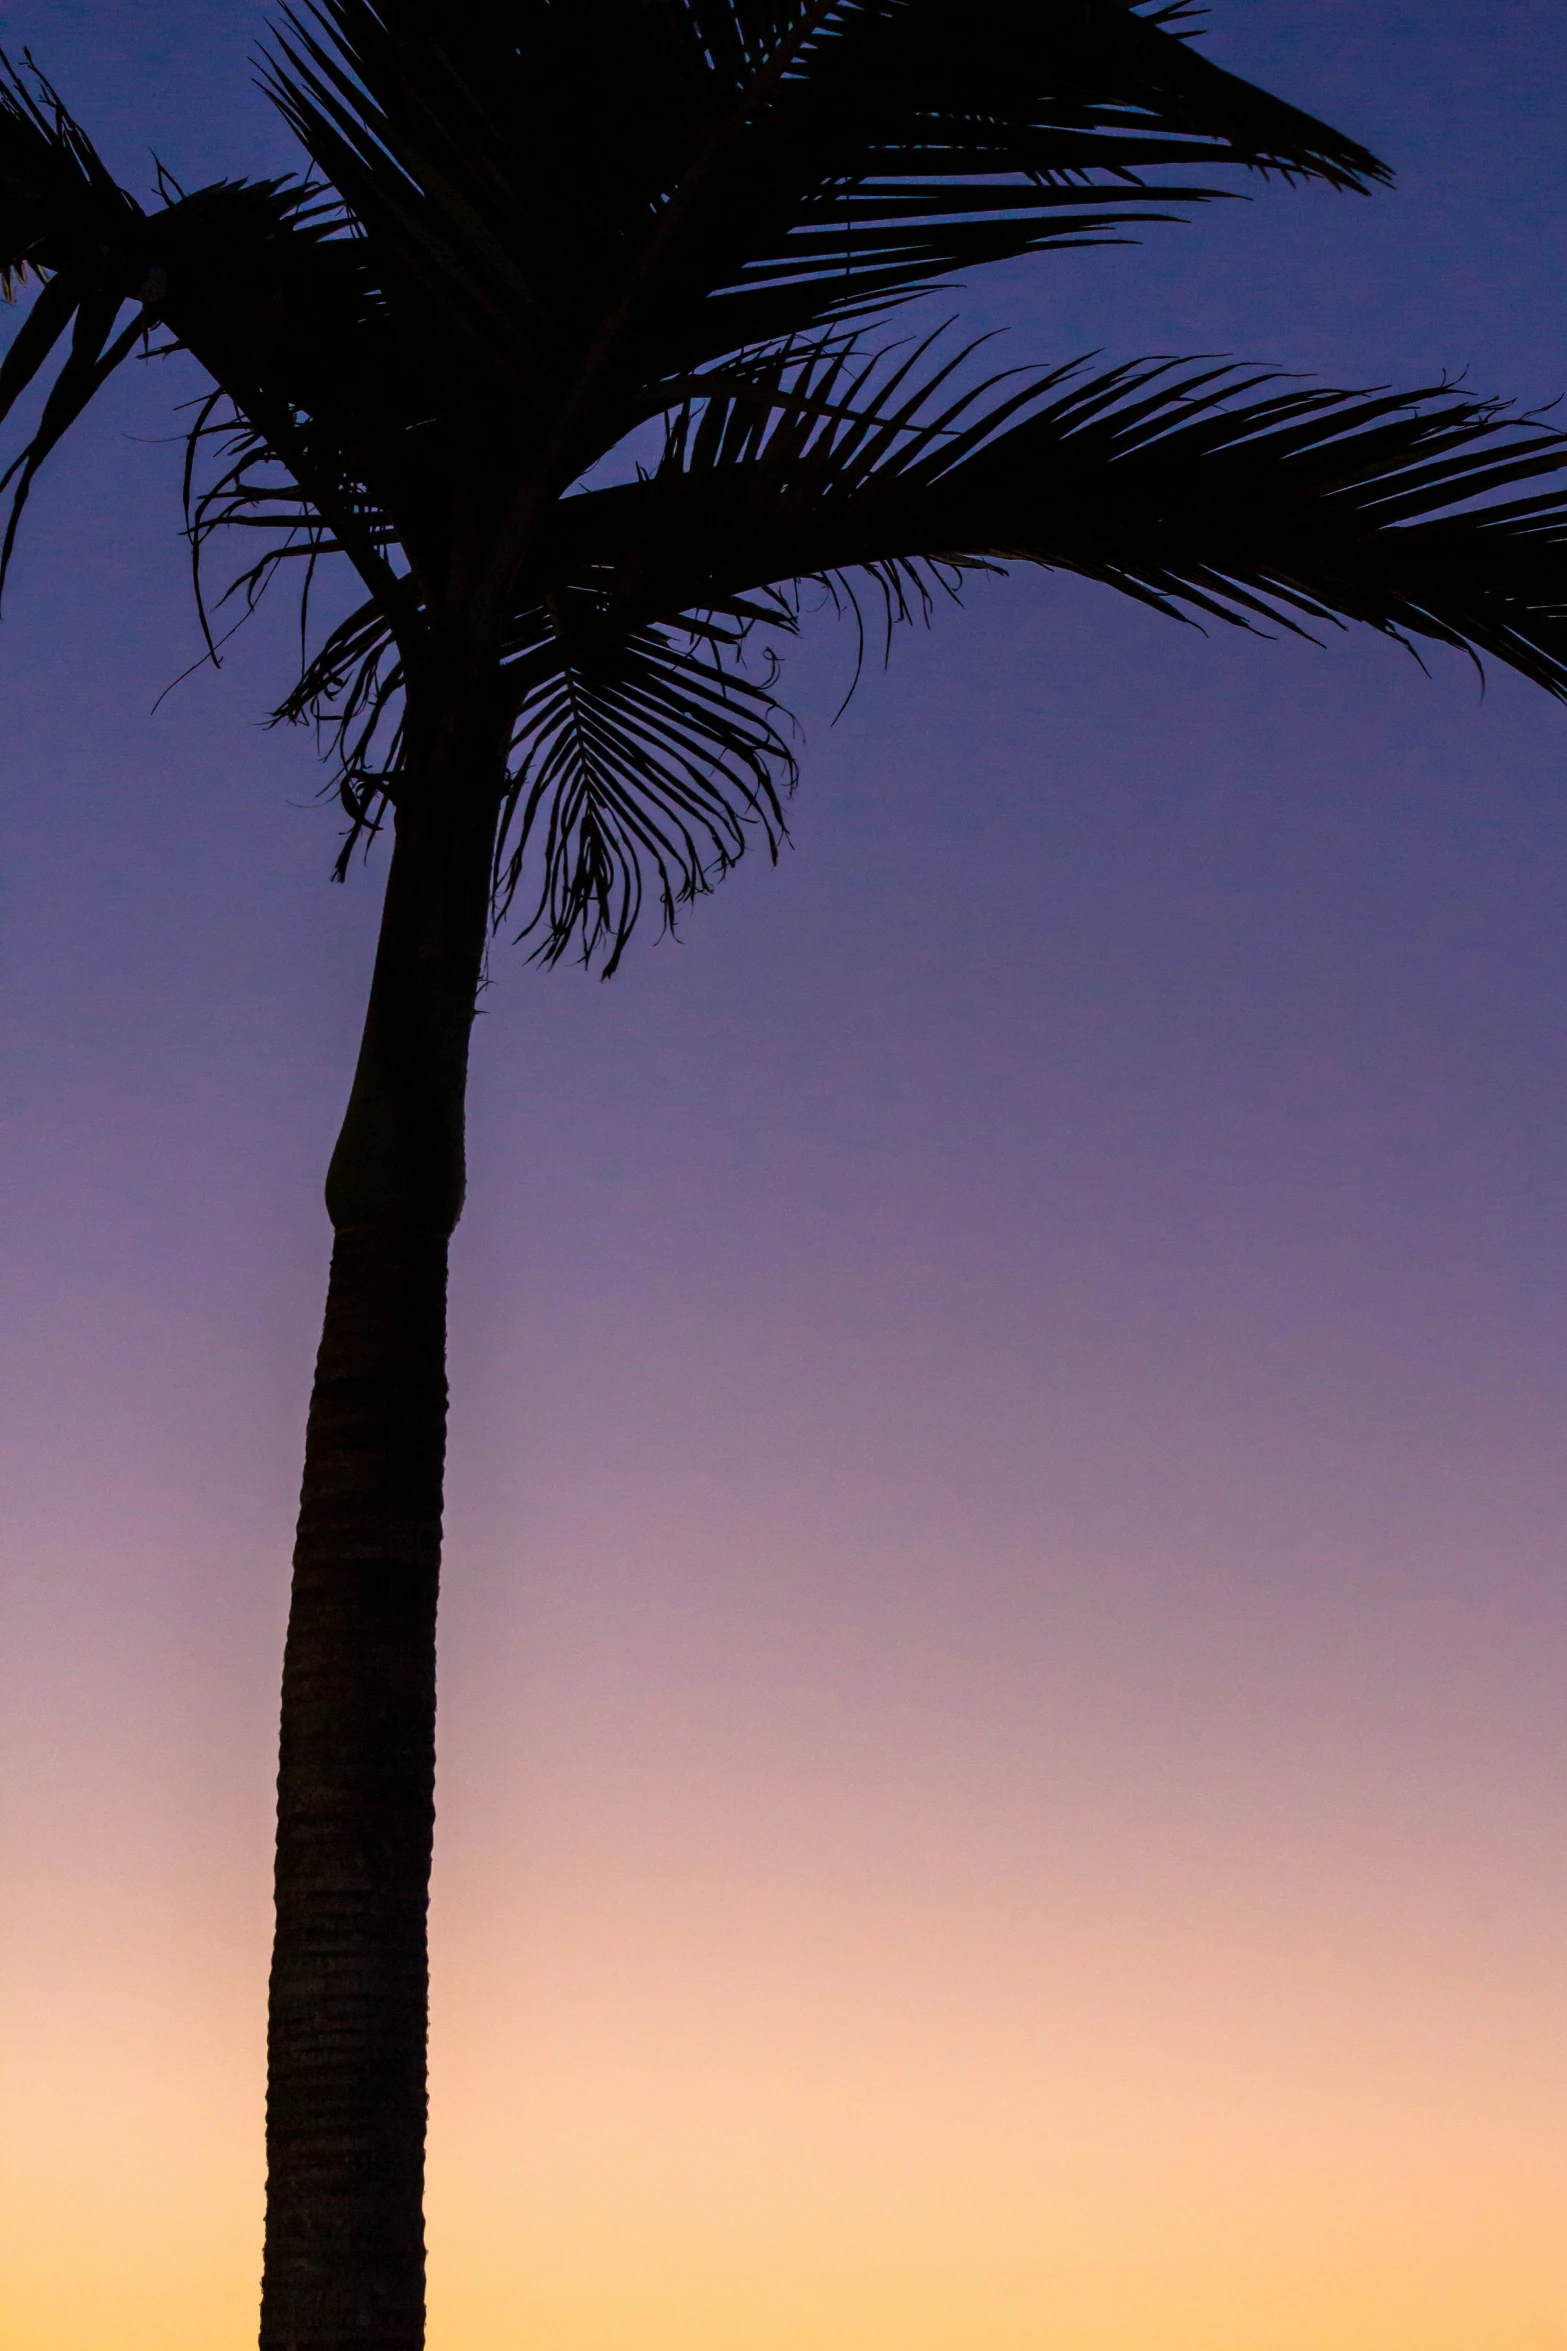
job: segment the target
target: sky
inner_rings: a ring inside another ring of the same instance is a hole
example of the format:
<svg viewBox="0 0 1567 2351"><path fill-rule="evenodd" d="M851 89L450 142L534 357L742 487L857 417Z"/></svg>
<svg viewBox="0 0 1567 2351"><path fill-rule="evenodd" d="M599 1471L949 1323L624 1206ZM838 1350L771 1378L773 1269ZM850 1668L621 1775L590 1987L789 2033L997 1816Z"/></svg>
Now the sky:
<svg viewBox="0 0 1567 2351"><path fill-rule="evenodd" d="M898 643L834 724L853 650L824 616L788 664L804 772L779 870L758 859L606 984L496 948L476 1038L469 1208L456 1242L433 1958L430 2346L449 2351L1556 2351L1567 2336L1563 1526L1567 1516L1567 712L1515 679L1348 634L1320 647L1184 629L1080 582L1015 575ZM308 739L259 724L289 678L282 609L160 701L199 650L178 526L177 372L128 372L38 484L0 623L4 1581L2 2339L25 2351L233 2351L254 2340L276 1687L303 1422L328 1246L320 1183L351 1068L381 869L330 886L336 832ZM947 305L1026 360L1222 351L1347 384L1465 381L1536 407L1566 394L1567 39L1543 0L1216 0L1210 52L1371 144L1399 175L1371 200L1269 185L1123 251L1043 257L982 278ZM262 16L240 0L55 0L0 10L0 41L33 48L127 182L286 168L289 150L247 71Z"/></svg>

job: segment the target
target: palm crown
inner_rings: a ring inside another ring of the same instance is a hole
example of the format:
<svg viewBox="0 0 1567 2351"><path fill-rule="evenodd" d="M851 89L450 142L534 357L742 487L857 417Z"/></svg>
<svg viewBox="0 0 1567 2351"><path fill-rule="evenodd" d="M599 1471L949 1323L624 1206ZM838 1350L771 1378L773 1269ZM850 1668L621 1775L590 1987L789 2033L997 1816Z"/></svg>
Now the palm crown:
<svg viewBox="0 0 1567 2351"><path fill-rule="evenodd" d="M52 89L13 72L0 119L0 264L41 284L0 374L1 411L63 350L32 438L16 462L7 552L33 472L117 364L150 333L193 354L214 385L193 436L188 523L198 552L223 525L263 532L238 585L251 598L282 563L345 555L366 593L309 660L284 712L333 720L353 833L412 788L400 715L425 678L459 672L502 704L513 754L499 804L495 879L505 905L531 875L524 925L548 957L575 943L614 966L650 878L666 916L736 858L753 828L775 844L792 763L770 690L739 650L759 622L792 628L804 580L905 616L967 568L1023 559L1103 579L1160 608L1296 626L1331 615L1494 654L1557 692L1566 683L1558 495L1498 497L1560 464L1560 437L1445 389L1356 396L1175 363L1001 377L977 386L928 344L885 356L888 313L961 268L1117 236L1215 193L1190 178L1229 164L1363 189L1387 173L1365 149L1209 63L1174 10L1107 0L521 0L429 10L417 0L324 0L277 29L264 83L309 155L309 177L180 191L165 178L150 212L115 185ZM613 452L651 425L662 446L635 478L584 487Z"/></svg>

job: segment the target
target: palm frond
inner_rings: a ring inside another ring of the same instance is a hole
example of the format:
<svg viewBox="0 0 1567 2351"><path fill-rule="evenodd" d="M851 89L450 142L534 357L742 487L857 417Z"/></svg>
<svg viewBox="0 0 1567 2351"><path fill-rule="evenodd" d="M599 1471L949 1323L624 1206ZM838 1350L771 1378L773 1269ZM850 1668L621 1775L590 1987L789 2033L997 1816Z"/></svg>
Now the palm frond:
<svg viewBox="0 0 1567 2351"><path fill-rule="evenodd" d="M1504 496L1567 469L1567 435L1441 384L1408 392L1341 392L1211 363L1154 360L1097 373L1067 368L953 391L944 369L910 390L908 361L847 383L842 355L780 354L772 390L754 377L676 414L664 464L648 479L562 501L541 567L613 576L621 624L714 608L772 582L880 572L906 562L1033 563L1103 581L1167 613L1298 630L1346 621L1493 656L1559 694L1567 690L1567 492Z"/></svg>
<svg viewBox="0 0 1567 2351"><path fill-rule="evenodd" d="M0 51L0 289L10 301L26 278L39 288L0 365L0 421L8 416L66 338L70 337L32 436L0 476L0 488L13 490L0 550L0 587L7 576L21 515L38 468L146 329L158 290L141 247L142 209L116 185L86 136L49 83L34 70L20 71ZM127 301L138 305L131 327L115 332Z"/></svg>
<svg viewBox="0 0 1567 2351"><path fill-rule="evenodd" d="M692 614L673 626L607 624L599 582L565 583L516 618L505 648L505 681L513 712L512 761L497 825L493 902L497 925L521 911L518 934L546 964L574 952L608 976L616 970L650 894L665 928L674 929L680 908L711 889L755 840L775 859L788 833L782 808L797 773L785 715L771 690L771 662L748 675L743 641L757 620L789 632L794 618L784 601L733 603L728 619ZM349 820L335 872L344 879L357 846L377 831L402 788L407 669L382 611L370 600L332 629L274 718L317 727L334 758L333 789Z"/></svg>
<svg viewBox="0 0 1567 2351"><path fill-rule="evenodd" d="M1192 46L1181 0L541 0L300 0L275 35L268 85L323 179L219 183L144 210L118 188L47 83L0 63L0 292L26 276L37 290L0 366L0 419L53 368L30 439L12 463L0 579L36 468L153 321L212 381L191 431L185 509L195 568L217 534L251 534L226 602L241 614L288 564L303 584L300 679L276 715L323 729L349 825L344 861L403 788L402 710L443 643L497 669L515 721L496 852L496 906L547 961L573 950L613 970L646 900L669 922L758 839L776 855L795 766L760 636L793 629L810 582L860 615L867 594L889 633L974 572L1021 560L1106 582L1166 614L1307 632L1348 622L1494 657L1567 696L1567 437L1442 384L1408 393L1335 391L1199 360L977 375L974 350L862 349L863 321L963 268L1107 236L1207 199L1214 169L1244 166L1364 190L1387 174L1363 147L1216 68ZM320 563L343 555L358 569L367 598L308 651L308 595ZM602 456L655 416L665 420L662 459L635 482L575 489Z"/></svg>
<svg viewBox="0 0 1567 2351"><path fill-rule="evenodd" d="M0 50L0 268L8 301L23 276L51 277L77 264L94 237L116 243L141 218L141 208L113 179L85 133L46 78L25 58L20 69Z"/></svg>
<svg viewBox="0 0 1567 2351"><path fill-rule="evenodd" d="M1098 241L1212 194L1208 186L1146 184L1145 174L1242 165L1364 188L1387 174L1363 147L1210 64L1161 10L1141 15L1124 0L1071 0L1026 8L1005 0L574 0L569 8L543 0L451 0L434 25L422 0L316 0L284 17L267 73L272 96L369 241L389 302L415 320L453 395L512 422L519 446L549 421L544 460L560 488L634 422L667 404L666 383L733 352L886 307L952 273L1033 250Z"/></svg>
<svg viewBox="0 0 1567 2351"><path fill-rule="evenodd" d="M431 430L430 383L396 334L360 243L346 231L337 200L306 182L220 182L169 205L151 224L166 285L159 310L176 347L188 349L210 376L230 411L229 462L221 487L203 494L197 537L285 501L350 560L394 616L409 622L414 608L384 550L396 540L413 568L427 567L433 595L445 571L448 543L440 511L444 479L439 434Z"/></svg>
<svg viewBox="0 0 1567 2351"><path fill-rule="evenodd" d="M580 588L551 599L509 664L517 703L517 759L502 814L496 868L498 917L504 920L532 867L537 877L520 938L536 937L538 959L552 963L573 948L609 976L621 960L650 885L666 928L674 928L678 911L733 867L754 835L775 859L786 833L781 800L794 784L795 762L768 684L746 675L734 662L735 632L696 619L679 629L604 630L597 597Z"/></svg>
<svg viewBox="0 0 1567 2351"><path fill-rule="evenodd" d="M1148 361L1095 373L1082 366L969 379L975 346L939 360L928 341L877 359L837 342L802 346L714 376L670 416L663 462L642 479L565 498L537 543L504 650L516 731L496 878L498 911L526 895L524 934L547 961L574 949L614 970L649 890L666 920L733 865L754 836L776 853L794 769L769 664L747 672L742 654L754 632L792 633L812 582L857 615L867 590L887 628L924 615L970 573L1024 561L1102 581L1171 616L1304 633L1356 621L1410 646L1430 641L1498 659L1567 699L1567 436L1441 385L1408 393L1336 391L1211 362ZM343 860L399 789L399 711L406 676L386 618L369 602L333 631L280 715L330 724L350 831Z"/></svg>
<svg viewBox="0 0 1567 2351"><path fill-rule="evenodd" d="M33 432L0 475L13 494L0 547L0 582L4 581L25 503L39 468L124 359L160 329L160 350L190 349L246 419L257 453L286 464L300 493L384 594L390 586L377 554L390 504L415 550L429 499L421 501L419 428L429 402L386 333L384 310L335 203L296 181L218 183L186 195L165 182L163 203L150 213L119 188L50 84L30 66L18 71L0 54L0 272L13 292L24 277L37 288L0 365L0 421L58 360Z"/></svg>

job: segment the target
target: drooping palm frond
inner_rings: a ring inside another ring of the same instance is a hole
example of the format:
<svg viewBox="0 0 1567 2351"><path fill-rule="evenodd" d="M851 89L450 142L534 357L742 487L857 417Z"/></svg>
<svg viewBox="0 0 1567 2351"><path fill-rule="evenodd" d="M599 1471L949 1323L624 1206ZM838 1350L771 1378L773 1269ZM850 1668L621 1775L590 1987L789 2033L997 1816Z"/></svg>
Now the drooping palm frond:
<svg viewBox="0 0 1567 2351"><path fill-rule="evenodd" d="M646 894L669 919L759 837L776 850L793 765L769 670L745 665L758 624L792 630L806 582L858 606L868 589L891 629L972 571L1022 560L1104 581L1165 612L1300 629L1347 621L1498 657L1559 694L1567 681L1563 496L1524 485L1563 470L1563 436L1440 386L1408 395L1327 391L1190 361L968 381L965 356L865 357L855 323L970 265L1104 236L1212 193L1186 177L1236 165L1364 188L1386 174L1365 149L1211 65L1187 40L1181 10L1108 0L580 0L303 0L278 33L269 85L323 179L219 184L144 209L117 188L47 84L12 74L0 91L0 274L30 273L39 289L0 369L0 417L65 349L13 481L10 533L38 463L150 324L201 362L214 389L193 430L186 513L194 557L230 529L258 547L229 592L243 609L281 566L347 556L368 595L311 656L278 714L328 728L354 845L402 788L402 699L438 644L461 642L500 670L516 723L495 868L497 892L547 959L574 946L614 967ZM573 486L628 432L662 415L664 455L644 478L597 490Z"/></svg>
<svg viewBox="0 0 1567 2351"><path fill-rule="evenodd" d="M564 499L540 536L507 641L516 753L497 879L502 902L522 892L537 952L552 960L572 948L615 968L638 915L645 874L665 917L733 864L754 833L776 848L793 770L769 669L741 666L749 632L793 633L808 583L857 608L867 590L888 627L918 617L970 573L1020 560L1100 580L1167 614L1302 631L1359 621L1406 643L1435 642L1498 659L1567 698L1567 493L1515 494L1567 464L1567 437L1441 386L1410 393L1346 393L1197 362L1029 371L965 383L966 350L937 365L926 342L880 361L837 344L774 354L671 414L663 462L644 478ZM297 719L337 711L344 802L357 829L375 821L380 794L397 792L395 726L403 675L387 624L368 603L333 632L284 713Z"/></svg>
<svg viewBox="0 0 1567 2351"><path fill-rule="evenodd" d="M783 599L732 602L729 620L690 614L669 625L605 626L602 595L592 583L564 583L516 618L505 650L505 679L513 713L512 760L496 828L495 920L520 915L518 938L533 941L535 959L552 964L574 950L609 976L617 966L651 891L665 929L674 927L680 908L711 889L757 838L774 858L787 835L783 806L797 776L786 716L771 690L771 661L745 666L742 640L755 621L792 632L794 616ZM336 758L332 785L350 822L336 865L342 879L359 841L376 832L403 787L403 714L408 672L384 616L372 599L333 628L273 717L324 729Z"/></svg>
<svg viewBox="0 0 1567 2351"><path fill-rule="evenodd" d="M30 307L0 364L0 421L9 414L68 335L69 342L30 438L0 477L12 493L0 554L0 585L8 569L21 513L39 466L139 339L157 289L140 248L141 208L115 184L80 126L42 75L20 73L0 52L0 290L10 302L27 278L38 284ZM126 302L135 302L138 315L129 328L115 332Z"/></svg>
<svg viewBox="0 0 1567 2351"><path fill-rule="evenodd" d="M561 487L634 422L666 405L668 383L724 355L905 298L953 271L1052 246L1097 240L1210 191L1143 184L1147 169L1248 165L1363 187L1386 174L1366 149L1215 67L1172 27L1114 0L796 0L780 6L737 0L451 0L434 25L422 0L319 0L286 17L269 80L276 101L371 243L389 298L426 332L434 363L463 401L503 411Z"/></svg>
<svg viewBox="0 0 1567 2351"><path fill-rule="evenodd" d="M534 641L517 652L510 666L517 703L517 758L497 836L497 914L503 920L522 890L528 911L519 936L536 938L539 959L553 963L575 945L586 963L599 956L605 976L614 971L636 924L649 880L666 927L673 927L679 907L705 891L737 862L754 832L775 858L785 834L781 798L795 782L795 761L769 686L735 666L733 632L695 618L682 626L603 631L596 597L581 590L555 597L536 615Z"/></svg>
<svg viewBox="0 0 1567 2351"><path fill-rule="evenodd" d="M0 273L13 292L23 277L37 281L30 304L0 365L0 422L58 359L33 431L0 477L13 494L0 554L2 581L23 507L40 466L121 363L158 329L161 350L192 350L245 420L255 448L288 467L297 494L383 593L390 583L376 556L390 496L407 539L420 548L416 427L429 402L389 344L382 305L335 204L299 181L221 182L186 195L165 182L164 200L149 213L116 183L47 80L0 57Z"/></svg>
<svg viewBox="0 0 1567 2351"><path fill-rule="evenodd" d="M283 516L350 560L397 625L412 625L420 599L402 584L404 569L421 576L424 603L438 601L448 573L447 471L431 421L431 384L395 329L360 240L346 233L337 199L307 182L218 183L180 200L155 217L150 228L167 282L158 313L175 346L189 350L213 380L230 455L221 485L209 485L197 523L198 542L217 524ZM405 562L388 560L395 544Z"/></svg>
<svg viewBox="0 0 1567 2351"><path fill-rule="evenodd" d="M634 424L663 410L684 381L739 350L912 294L955 267L1103 234L1148 209L1147 168L1245 164L1365 187L1382 169L1363 148L1207 63L1160 10L1142 16L1124 0L781 0L458 0L434 13L420 0L322 0L283 21L271 86L326 182L220 183L185 196L166 182L150 212L119 188L46 82L10 71L0 98L0 269L34 272L41 287L0 375L0 415L68 341L36 434L16 460L11 528L40 462L150 325L197 357L252 432L254 464L286 467L318 538L346 552L404 633L455 599L503 613L514 567L544 506ZM1197 200L1203 189L1164 187L1158 205Z"/></svg>
<svg viewBox="0 0 1567 2351"><path fill-rule="evenodd" d="M52 278L80 267L91 238L107 238L112 244L140 218L140 208L114 181L79 123L72 117L52 85L26 61L28 71L21 71L0 51L0 289L10 301L18 280L28 274Z"/></svg>
<svg viewBox="0 0 1567 2351"><path fill-rule="evenodd" d="M1503 497L1567 463L1567 435L1442 385L1405 393L1337 391L1211 364L1150 361L1097 374L1070 368L951 393L945 369L911 391L907 364L846 385L843 356L780 355L774 391L753 380L677 417L665 463L648 478L561 501L537 559L543 569L601 576L626 626L679 609L716 609L768 582L861 573L922 559L965 565L1022 560L1106 582L1160 610L1290 628L1347 621L1493 656L1557 693L1567 692L1567 493Z"/></svg>

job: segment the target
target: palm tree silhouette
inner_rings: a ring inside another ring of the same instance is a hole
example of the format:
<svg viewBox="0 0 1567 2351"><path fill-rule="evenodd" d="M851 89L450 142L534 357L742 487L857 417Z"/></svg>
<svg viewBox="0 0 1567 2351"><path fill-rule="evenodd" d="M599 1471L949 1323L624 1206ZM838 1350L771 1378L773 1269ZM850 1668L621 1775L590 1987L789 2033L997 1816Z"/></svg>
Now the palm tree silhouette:
<svg viewBox="0 0 1567 2351"><path fill-rule="evenodd" d="M984 375L972 350L891 338L891 314L958 270L1115 237L1214 194L1184 176L1232 166L1364 191L1389 175L1361 146L1208 63L1172 7L1089 0L318 0L275 27L263 83L309 159L300 177L181 190L161 169L149 208L121 189L30 58L0 90L0 269L34 290L0 371L0 415L37 385L36 422L13 463L1 575L37 468L124 358L140 348L190 353L211 384L189 433L185 520L197 569L216 536L255 550L225 592L246 610L279 571L346 559L363 594L309 655L279 715L326 727L347 828L340 861L383 826L393 843L364 1040L325 1190L335 1243L308 1437L283 1688L270 2050L264 2351L412 2351L424 2341L423 2174L436 1591L441 1537L446 1263L464 1192L463 1108L469 1033L488 936L510 920L534 955L615 966L650 892L666 924L756 842L777 853L794 765L764 646L795 630L807 585L891 628L979 571L1022 560L1108 582L1165 613L1293 629L1346 620L1495 657L1567 696L1567 493L1522 487L1563 467L1564 436L1446 387L1350 394L1189 360Z"/></svg>

